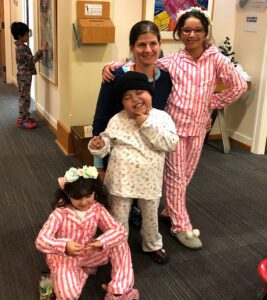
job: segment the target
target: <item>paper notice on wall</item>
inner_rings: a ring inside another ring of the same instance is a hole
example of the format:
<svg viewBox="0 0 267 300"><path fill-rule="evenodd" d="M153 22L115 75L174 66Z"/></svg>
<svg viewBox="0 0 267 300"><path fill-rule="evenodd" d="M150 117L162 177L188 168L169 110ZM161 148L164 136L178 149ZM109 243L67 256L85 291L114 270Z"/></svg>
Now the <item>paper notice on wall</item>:
<svg viewBox="0 0 267 300"><path fill-rule="evenodd" d="M102 16L102 5L100 4L85 4L85 15L88 16Z"/></svg>
<svg viewBox="0 0 267 300"><path fill-rule="evenodd" d="M257 32L258 30L258 21L259 23L258 14L256 13L248 13L245 17L245 29L243 30L250 32Z"/></svg>
<svg viewBox="0 0 267 300"><path fill-rule="evenodd" d="M261 8L266 8L267 6L267 0L249 0L246 6L248 7Z"/></svg>
<svg viewBox="0 0 267 300"><path fill-rule="evenodd" d="M87 126L84 126L84 137L92 137L92 128L93 130L92 126L88 125L90 126L85 125Z"/></svg>

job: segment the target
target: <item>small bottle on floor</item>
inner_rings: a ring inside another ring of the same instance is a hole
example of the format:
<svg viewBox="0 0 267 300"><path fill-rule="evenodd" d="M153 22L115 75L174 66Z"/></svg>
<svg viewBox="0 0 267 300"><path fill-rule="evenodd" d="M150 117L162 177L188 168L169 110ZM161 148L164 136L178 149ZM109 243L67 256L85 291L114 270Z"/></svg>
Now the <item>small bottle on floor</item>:
<svg viewBox="0 0 267 300"><path fill-rule="evenodd" d="M50 276L50 273L46 271L43 271L41 274L41 276L39 284L40 300L50 300L54 299L53 296L53 282Z"/></svg>

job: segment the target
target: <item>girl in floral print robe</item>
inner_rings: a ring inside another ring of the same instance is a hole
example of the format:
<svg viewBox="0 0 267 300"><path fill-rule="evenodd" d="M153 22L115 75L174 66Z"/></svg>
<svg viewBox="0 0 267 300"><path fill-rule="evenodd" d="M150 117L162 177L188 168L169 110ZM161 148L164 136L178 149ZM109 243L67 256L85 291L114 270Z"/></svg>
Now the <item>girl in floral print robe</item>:
<svg viewBox="0 0 267 300"><path fill-rule="evenodd" d="M162 194L162 188L163 172L165 157L165 153L173 150L178 142L178 137L174 123L171 118L166 112L152 108L152 102L153 88L148 82L147 76L145 74L132 71L127 71L117 83L115 87L115 92L117 96L117 100L122 102L124 109L113 117L111 118L105 131L100 136L92 138L89 144L89 149L93 155L99 156L101 158L110 153L109 160L104 182L109 194L112 215L123 224L128 229L128 221L130 209L133 199L139 199L139 204L143 220L141 230L143 251L151 255L154 260L159 263L165 263L167 260L167 256L163 248L162 237L159 232L158 227L158 212L159 200Z"/></svg>

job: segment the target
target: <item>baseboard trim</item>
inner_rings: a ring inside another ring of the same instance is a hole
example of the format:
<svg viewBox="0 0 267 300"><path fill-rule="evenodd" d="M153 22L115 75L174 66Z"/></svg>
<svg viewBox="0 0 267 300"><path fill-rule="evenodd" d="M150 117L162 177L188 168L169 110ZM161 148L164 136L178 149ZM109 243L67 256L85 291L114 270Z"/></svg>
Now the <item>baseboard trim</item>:
<svg viewBox="0 0 267 300"><path fill-rule="evenodd" d="M42 111L37 108L36 107L36 112L39 117L43 120L48 127L53 133L56 137L57 135L57 130L49 121L42 112Z"/></svg>
<svg viewBox="0 0 267 300"><path fill-rule="evenodd" d="M230 137L229 140L230 140L230 144L232 144L238 146L240 148L249 152L251 152L251 146L245 144Z"/></svg>
<svg viewBox="0 0 267 300"><path fill-rule="evenodd" d="M48 127L54 134L56 137L55 143L56 141L56 143L65 155L73 155L74 151L71 138L71 132L61 121L57 121L53 118L47 113L45 112L41 106L37 104L36 107L36 111L38 115L45 123Z"/></svg>
<svg viewBox="0 0 267 300"><path fill-rule="evenodd" d="M74 151L71 139L71 132L60 120L58 121L57 122L57 137L56 142L57 144L63 152L67 155L73 155L74 153Z"/></svg>
<svg viewBox="0 0 267 300"><path fill-rule="evenodd" d="M242 149L246 151L251 152L251 146L248 145L234 139L230 137L229 138L230 145L231 144L235 145ZM221 134L216 134L212 135L209 135L208 140L209 141L210 141L222 140L222 138Z"/></svg>
<svg viewBox="0 0 267 300"><path fill-rule="evenodd" d="M38 105L36 111L39 117L44 121L51 131L55 134L56 138L56 143L66 156L67 155L74 155L74 150L72 142L71 134L71 130L68 129L60 120L56 122L57 126L57 128L54 127L49 120L49 118L43 114L42 110L38 109ZM251 152L251 146L236 140L230 137L229 136L229 140L230 144L233 144L246 151ZM222 140L222 138L221 134L213 134L208 136L208 141L211 141Z"/></svg>
<svg viewBox="0 0 267 300"><path fill-rule="evenodd" d="M208 141L210 141L221 140L222 138L221 134L213 134L208 136Z"/></svg>

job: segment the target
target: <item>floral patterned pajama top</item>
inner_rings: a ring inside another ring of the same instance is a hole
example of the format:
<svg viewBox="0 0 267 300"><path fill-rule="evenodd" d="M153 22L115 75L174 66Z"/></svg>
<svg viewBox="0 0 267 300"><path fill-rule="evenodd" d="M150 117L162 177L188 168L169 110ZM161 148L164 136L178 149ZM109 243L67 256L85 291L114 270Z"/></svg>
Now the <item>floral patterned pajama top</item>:
<svg viewBox="0 0 267 300"><path fill-rule="evenodd" d="M120 112L111 118L105 131L101 134L106 145L102 149L94 150L90 148L90 141L88 146L91 153L101 158L110 153L109 160L104 182L110 194L123 197L149 199L157 199L161 197L162 193L162 188L163 172L165 157L165 153L174 150L179 138L176 132L175 125L170 116L165 112L153 108L149 113L147 120L139 128L134 119L129 118L125 110Z"/></svg>

